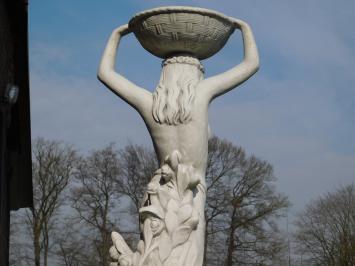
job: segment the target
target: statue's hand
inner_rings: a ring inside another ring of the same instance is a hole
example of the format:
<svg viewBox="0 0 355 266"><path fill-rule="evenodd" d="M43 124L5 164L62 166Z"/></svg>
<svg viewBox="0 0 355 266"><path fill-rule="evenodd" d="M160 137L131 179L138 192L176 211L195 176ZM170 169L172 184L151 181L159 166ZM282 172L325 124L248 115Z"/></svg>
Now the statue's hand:
<svg viewBox="0 0 355 266"><path fill-rule="evenodd" d="M132 251L123 238L120 234L116 232L112 232L111 236L112 238L113 243L115 247L120 254L130 255L134 253Z"/></svg>
<svg viewBox="0 0 355 266"><path fill-rule="evenodd" d="M245 21L231 17L229 17L234 27L238 29L242 29L244 27L249 25L245 22Z"/></svg>
<svg viewBox="0 0 355 266"><path fill-rule="evenodd" d="M118 266L119 254L116 248L114 247L116 246L111 246L110 251L109 249L110 256L113 261L110 264L110 266Z"/></svg>
<svg viewBox="0 0 355 266"><path fill-rule="evenodd" d="M133 254L132 250L130 248L119 233L115 232L112 232L111 236L114 244L110 249L109 252L111 257L113 261L110 265L111 266L119 266L117 265L124 266L131 266L132 264L132 260L131 258Z"/></svg>
<svg viewBox="0 0 355 266"><path fill-rule="evenodd" d="M126 35L132 32L131 29L130 29L128 24L123 24L125 25L120 26L117 28L113 30L113 34L117 34L121 36L121 37Z"/></svg>

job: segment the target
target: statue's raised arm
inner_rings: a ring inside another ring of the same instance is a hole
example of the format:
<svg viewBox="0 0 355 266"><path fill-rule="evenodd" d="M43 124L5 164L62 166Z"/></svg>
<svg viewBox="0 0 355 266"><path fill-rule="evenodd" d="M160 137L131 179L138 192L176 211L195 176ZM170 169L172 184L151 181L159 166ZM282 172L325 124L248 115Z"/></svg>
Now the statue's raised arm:
<svg viewBox="0 0 355 266"><path fill-rule="evenodd" d="M101 60L98 71L98 76L99 80L105 84L108 88L125 101L133 107L141 114L143 114L149 111L151 106L151 100L152 96L150 92L138 86L131 82L121 75L116 72L114 67L116 58L117 48L122 37L130 32L128 25L126 24L115 29L112 33L108 41Z"/></svg>
<svg viewBox="0 0 355 266"><path fill-rule="evenodd" d="M254 38L252 31L249 25L245 22L241 20L233 18L230 18L232 21L235 28L240 29L242 33L244 46L244 59L241 63L229 70L221 74L205 79L201 84L202 90L210 101L219 96L229 91L245 81L251 77L255 73L256 73L259 67L259 59L257 47Z"/></svg>

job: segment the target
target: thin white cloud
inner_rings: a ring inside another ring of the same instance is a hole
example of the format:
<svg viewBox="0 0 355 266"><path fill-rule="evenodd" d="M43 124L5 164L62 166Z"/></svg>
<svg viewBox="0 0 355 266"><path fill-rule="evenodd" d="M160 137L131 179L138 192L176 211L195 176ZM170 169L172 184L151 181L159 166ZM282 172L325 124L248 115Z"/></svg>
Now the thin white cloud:
<svg viewBox="0 0 355 266"><path fill-rule="evenodd" d="M32 72L31 77L31 107L32 133L33 137L42 136L53 139L63 140L76 145L84 150L101 147L112 141L114 141L123 146L130 139L140 143L148 143L149 137L141 119L132 108L128 106L116 96L110 92L94 78L92 79L85 79L81 77L49 75L42 73Z"/></svg>
<svg viewBox="0 0 355 266"><path fill-rule="evenodd" d="M338 143L333 141L337 134L337 129L343 126L344 121L339 108L333 97L334 93L330 88L322 86L318 88L316 83L311 80L284 80L280 81L261 78L250 85L246 84L240 91L231 92L230 98L239 97L243 99L228 104L222 99L213 104L210 113L212 129L216 135L224 137L244 147L249 151L272 163L275 167L275 171L278 177L281 190L287 193L297 209L310 199L326 190L330 190L341 182L346 183L354 179L355 167L355 154L345 154L338 152L337 147ZM245 100L246 90L253 90L253 94L258 94L258 90L267 90L268 94ZM320 89L325 91L319 96Z"/></svg>

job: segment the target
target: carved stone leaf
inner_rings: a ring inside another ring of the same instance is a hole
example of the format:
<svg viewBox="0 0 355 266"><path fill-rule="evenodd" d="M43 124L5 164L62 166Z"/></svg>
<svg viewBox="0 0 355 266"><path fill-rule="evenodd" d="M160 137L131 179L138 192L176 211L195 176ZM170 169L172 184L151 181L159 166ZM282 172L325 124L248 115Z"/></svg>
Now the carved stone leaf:
<svg viewBox="0 0 355 266"><path fill-rule="evenodd" d="M138 265L139 262L141 258L141 254L137 252L133 254L132 260L132 264L133 266Z"/></svg>
<svg viewBox="0 0 355 266"><path fill-rule="evenodd" d="M192 204L193 202L193 192L189 189L185 191L184 196L182 202L182 204Z"/></svg>
<svg viewBox="0 0 355 266"><path fill-rule="evenodd" d="M184 193L187 188L189 185L190 179L190 175L193 173L190 171L190 167L180 164L178 167L177 177L178 189L180 197L183 198Z"/></svg>
<svg viewBox="0 0 355 266"><path fill-rule="evenodd" d="M147 251L150 246L153 236L153 234L150 227L150 222L148 218L147 220L145 220L144 224L144 228L143 232L145 245L145 252Z"/></svg>
<svg viewBox="0 0 355 266"><path fill-rule="evenodd" d="M141 254L145 253L144 252L144 250L145 244L144 246L144 241L140 240L138 243L137 247L137 251Z"/></svg>
<svg viewBox="0 0 355 266"><path fill-rule="evenodd" d="M162 262L166 260L170 254L172 250L172 242L168 234L167 233L163 233L161 236L159 244L159 255L160 259Z"/></svg>
<svg viewBox="0 0 355 266"><path fill-rule="evenodd" d="M168 208L167 206L168 202L172 199L179 200L179 195L176 189L174 188L173 188L169 190L168 187L164 186L164 187L160 189L158 195L160 203L163 208Z"/></svg>
<svg viewBox="0 0 355 266"><path fill-rule="evenodd" d="M170 234L174 231L175 231L178 226L178 217L176 213L171 211L169 211L166 213L165 222L167 230L169 233Z"/></svg>
<svg viewBox="0 0 355 266"><path fill-rule="evenodd" d="M177 214L179 222L179 224L183 223L184 222L190 218L192 214L192 210L193 210L191 205L189 204L185 204L179 209Z"/></svg>
<svg viewBox="0 0 355 266"><path fill-rule="evenodd" d="M175 150L174 150L171 155L167 158L167 161L171 167L174 171L177 171L178 164L180 163L182 155L181 155L179 151Z"/></svg>
<svg viewBox="0 0 355 266"><path fill-rule="evenodd" d="M172 236L172 246L175 247L186 242L188 239L190 235L192 230L190 226L181 226L175 231L174 232Z"/></svg>
<svg viewBox="0 0 355 266"><path fill-rule="evenodd" d="M168 202L171 198L171 196L169 192L169 191L161 189L158 194L159 200L161 204L164 208L168 208L166 207Z"/></svg>
<svg viewBox="0 0 355 266"><path fill-rule="evenodd" d="M147 187L147 192L149 192L151 194L157 191L160 186L159 187L160 175L155 175L148 184Z"/></svg>
<svg viewBox="0 0 355 266"><path fill-rule="evenodd" d="M193 230L196 229L199 222L199 216L197 212L193 208L193 210L192 214L190 218L184 222L184 225L189 227L193 229Z"/></svg>
<svg viewBox="0 0 355 266"><path fill-rule="evenodd" d="M179 205L177 201L173 199L172 199L168 202L167 209L172 212L177 212L179 208Z"/></svg>

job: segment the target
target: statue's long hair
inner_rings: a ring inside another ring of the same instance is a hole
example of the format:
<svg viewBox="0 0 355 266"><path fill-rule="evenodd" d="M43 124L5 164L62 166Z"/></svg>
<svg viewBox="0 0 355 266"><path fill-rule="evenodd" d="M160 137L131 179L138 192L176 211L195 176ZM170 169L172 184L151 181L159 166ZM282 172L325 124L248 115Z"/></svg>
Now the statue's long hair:
<svg viewBox="0 0 355 266"><path fill-rule="evenodd" d="M162 64L162 74L158 85L153 94L153 106L152 110L154 119L159 123L171 125L184 124L190 121L192 117L191 115L191 111L195 97L195 92L198 82L203 78L204 68L198 59L188 56L176 56L164 60Z"/></svg>

